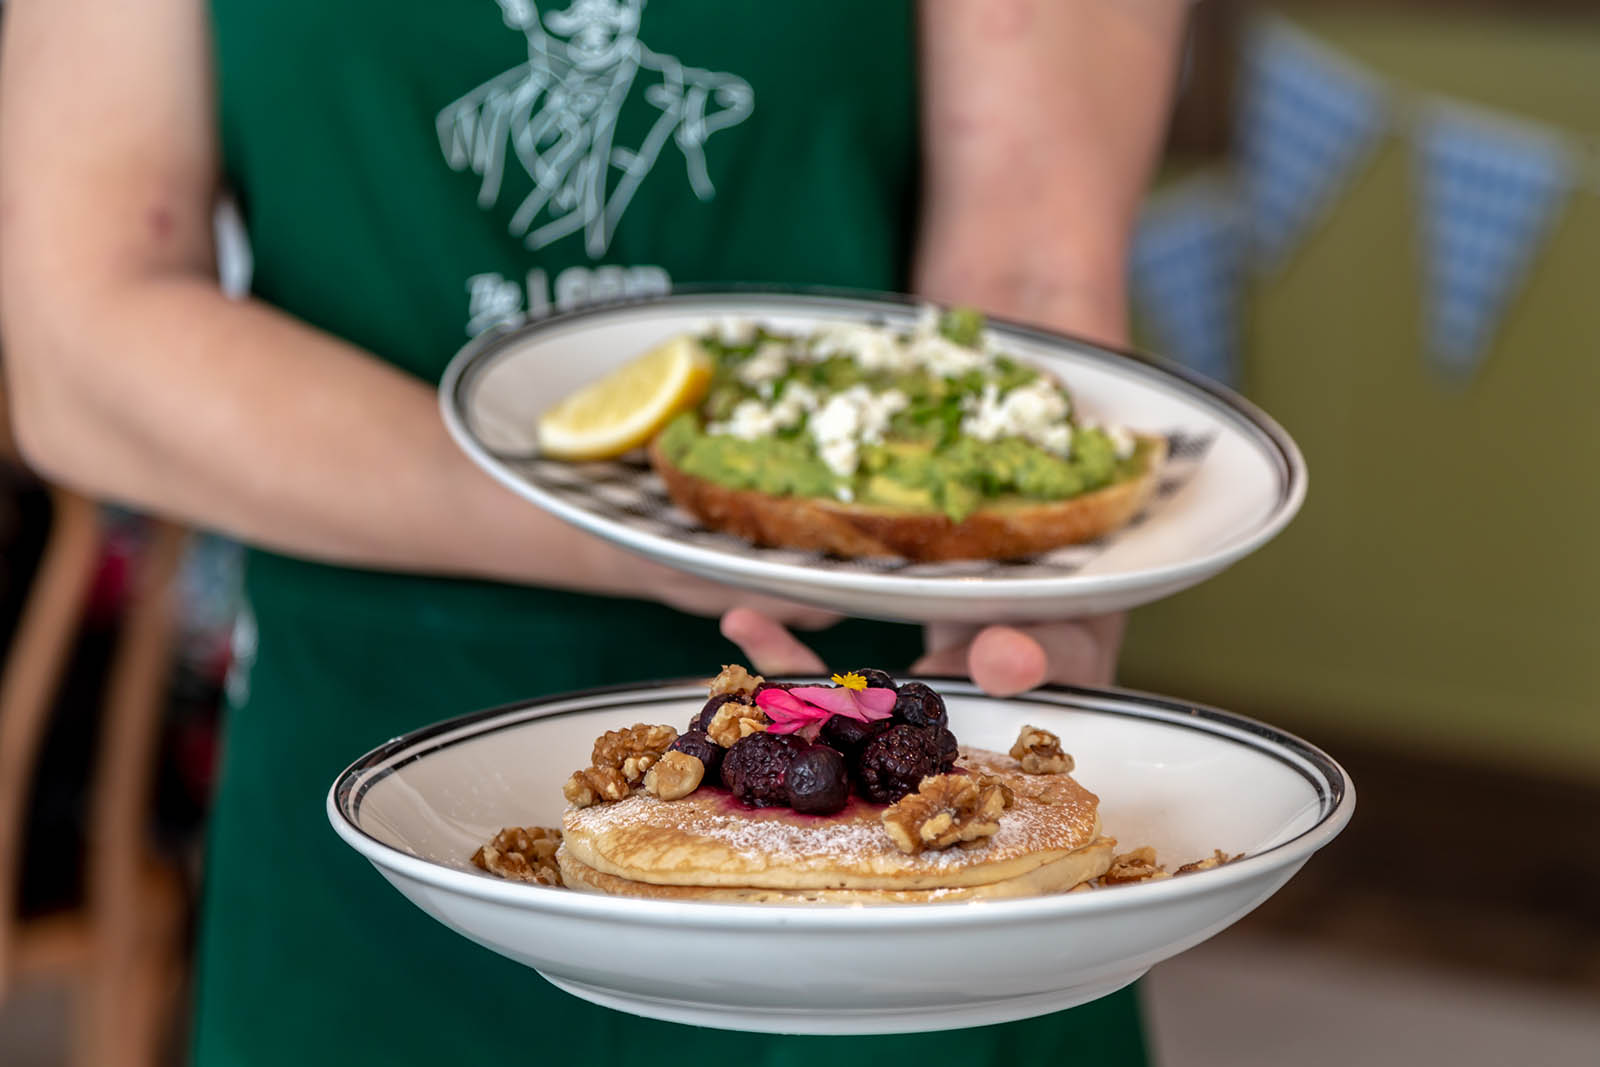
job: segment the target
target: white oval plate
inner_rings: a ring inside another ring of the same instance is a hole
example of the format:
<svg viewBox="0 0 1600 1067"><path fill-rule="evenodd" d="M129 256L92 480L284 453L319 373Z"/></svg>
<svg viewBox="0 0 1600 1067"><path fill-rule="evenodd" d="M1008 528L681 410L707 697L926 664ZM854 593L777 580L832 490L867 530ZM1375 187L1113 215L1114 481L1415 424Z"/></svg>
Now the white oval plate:
<svg viewBox="0 0 1600 1067"><path fill-rule="evenodd" d="M810 552L762 548L703 528L675 507L642 458L578 465L538 458L534 430L538 416L559 398L675 334L713 329L728 319L753 319L783 331L808 332L821 322L871 321L910 326L919 306L905 298L839 296L785 291L681 293L638 303L587 309L478 337L453 358L439 386L443 417L453 437L476 463L512 491L578 527L651 558L708 578L862 617L910 621L1000 622L1072 617L1126 609L1169 595L1213 575L1270 540L1297 513L1306 492L1307 472L1296 445L1276 423L1238 396L1176 366L1122 354L1078 340L998 321L990 325L1009 352L1057 374L1073 393L1078 410L1094 418L1168 436L1173 456L1154 501L1131 526L1091 545L1071 546L1026 560L917 564L894 560L849 561Z"/></svg>
<svg viewBox="0 0 1600 1067"><path fill-rule="evenodd" d="M1156 963L1214 935L1261 903L1346 825L1355 805L1353 783L1330 757L1299 739L1231 714L1129 692L1053 688L1010 699L984 697L969 683L940 680L955 731L965 743L1005 750L1025 722L1053 730L1077 760L1076 778L1100 796L1103 826L1125 849L1150 844L1169 868L1219 850L1247 855L1226 866L1157 882L1026 899L867 907L763 906L610 897L504 881L473 869L468 857L504 825L560 825L560 786L603 730L639 722L682 724L704 703L704 684L671 683L560 696L441 723L383 745L349 767L331 787L326 808L335 830L414 903L453 931L537 970L563 990L607 1007L681 1023L757 1031L822 1034L905 1032L977 1026L1044 1014L1095 999L1130 983ZM717 965L706 964L706 945L717 944Z"/></svg>

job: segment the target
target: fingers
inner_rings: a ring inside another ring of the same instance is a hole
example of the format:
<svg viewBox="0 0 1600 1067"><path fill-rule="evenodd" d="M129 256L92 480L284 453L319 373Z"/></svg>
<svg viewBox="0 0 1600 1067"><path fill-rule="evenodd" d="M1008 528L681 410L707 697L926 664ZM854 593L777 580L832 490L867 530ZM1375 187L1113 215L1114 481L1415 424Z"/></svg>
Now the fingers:
<svg viewBox="0 0 1600 1067"><path fill-rule="evenodd" d="M1100 686L1110 684L1114 678L1116 661L1126 617L1120 614L1036 625L1025 628L1026 635L1038 644L1047 658L1049 666L1044 680L1055 683Z"/></svg>
<svg viewBox="0 0 1600 1067"><path fill-rule="evenodd" d="M710 617L719 617L736 608L753 610L784 625L807 630L821 629L835 624L842 618L836 613L786 600L753 594L655 564L642 568L646 578L640 585L640 593L689 614Z"/></svg>
<svg viewBox="0 0 1600 1067"><path fill-rule="evenodd" d="M1008 626L992 626L980 631L968 647L966 669L973 681L987 693L997 696L1010 696L1037 687L1051 675L1052 661L1047 648L1035 633L1040 627L1031 628L1027 633Z"/></svg>
<svg viewBox="0 0 1600 1067"><path fill-rule="evenodd" d="M1111 682L1126 616L1121 614L1018 627L992 626L983 629L935 623L927 628L927 643L932 650L911 668L917 673L967 675L986 692L998 696L1011 696L1047 682L1086 685L1105 685Z"/></svg>
<svg viewBox="0 0 1600 1067"><path fill-rule="evenodd" d="M909 668L914 674L964 676L967 671L967 658L969 647L979 628L968 624L932 623L925 626L925 644L929 651Z"/></svg>
<svg viewBox="0 0 1600 1067"><path fill-rule="evenodd" d="M763 614L747 608L734 608L722 617L720 627L723 635L742 650L756 671L764 675L824 673L827 667L816 653L789 633L784 626Z"/></svg>
<svg viewBox="0 0 1600 1067"><path fill-rule="evenodd" d="M741 607L764 614L791 628L810 631L822 630L837 624L843 618L839 614L821 609L786 601L761 598L760 603L743 603Z"/></svg>

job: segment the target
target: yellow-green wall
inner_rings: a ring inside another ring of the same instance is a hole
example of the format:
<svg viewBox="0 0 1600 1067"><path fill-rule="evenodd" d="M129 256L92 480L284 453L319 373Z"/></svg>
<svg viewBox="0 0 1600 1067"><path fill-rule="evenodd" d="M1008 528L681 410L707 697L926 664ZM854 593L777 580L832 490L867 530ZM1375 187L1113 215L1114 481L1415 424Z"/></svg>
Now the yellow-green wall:
<svg viewBox="0 0 1600 1067"><path fill-rule="evenodd" d="M1310 494L1302 514L1278 541L1208 584L1133 614L1122 673L1125 684L1225 704L1317 737L1319 729L1600 781L1600 154L1589 158L1588 186L1569 201L1481 371L1461 385L1431 371L1423 350L1416 174L1408 144L1391 136L1283 270L1254 281L1248 299L1243 389L1293 433L1309 460ZM1517 23L1386 17L1370 14L1299 18L1300 24L1409 89L1445 93L1550 124L1573 135L1600 136L1600 20Z"/></svg>

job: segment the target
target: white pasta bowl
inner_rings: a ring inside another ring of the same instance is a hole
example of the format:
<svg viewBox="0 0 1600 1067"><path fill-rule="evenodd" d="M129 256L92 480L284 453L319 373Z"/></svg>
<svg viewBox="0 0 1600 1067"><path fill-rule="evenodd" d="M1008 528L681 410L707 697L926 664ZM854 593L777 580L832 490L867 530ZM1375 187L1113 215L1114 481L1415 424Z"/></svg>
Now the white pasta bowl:
<svg viewBox="0 0 1600 1067"><path fill-rule="evenodd" d="M968 683L940 680L954 730L967 745L1005 750L1025 723L1055 731L1078 763L1075 777L1100 797L1103 827L1125 849L1151 844L1169 868L1220 850L1245 856L1221 867L1159 881L1028 899L859 907L745 905L610 897L504 881L476 870L468 857L504 825L558 825L564 804L559 787L604 730L638 722L684 724L704 700L704 686L670 683L559 696L446 721L379 746L337 777L326 804L334 830L419 908L470 940L536 969L559 988L607 1007L670 1021L741 1030L819 1034L910 1032L977 1026L1045 1014L1089 1001L1129 984L1157 963L1211 937L1262 903L1347 824L1356 802L1350 777L1329 756L1298 738L1237 715L1157 697L1116 690L1048 689L1005 700L984 696Z"/></svg>

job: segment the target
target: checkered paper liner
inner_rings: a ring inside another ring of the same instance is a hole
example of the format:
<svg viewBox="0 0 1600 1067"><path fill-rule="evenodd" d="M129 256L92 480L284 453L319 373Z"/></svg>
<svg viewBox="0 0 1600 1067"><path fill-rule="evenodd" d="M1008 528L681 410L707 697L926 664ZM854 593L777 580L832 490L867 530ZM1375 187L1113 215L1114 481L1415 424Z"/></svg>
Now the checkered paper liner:
<svg viewBox="0 0 1600 1067"><path fill-rule="evenodd" d="M1151 502L1126 527L1094 542L1063 547L1032 557L1010 561L978 560L920 563L898 558L846 559L814 551L759 547L729 535L708 530L673 504L663 483L640 455L613 461L578 463L526 458L503 460L509 469L541 491L606 522L665 539L788 567L924 579L1045 579L1072 576L1110 548L1124 532L1148 520L1185 486L1203 461L1216 436L1214 432L1199 433L1177 430L1166 433L1169 455Z"/></svg>

